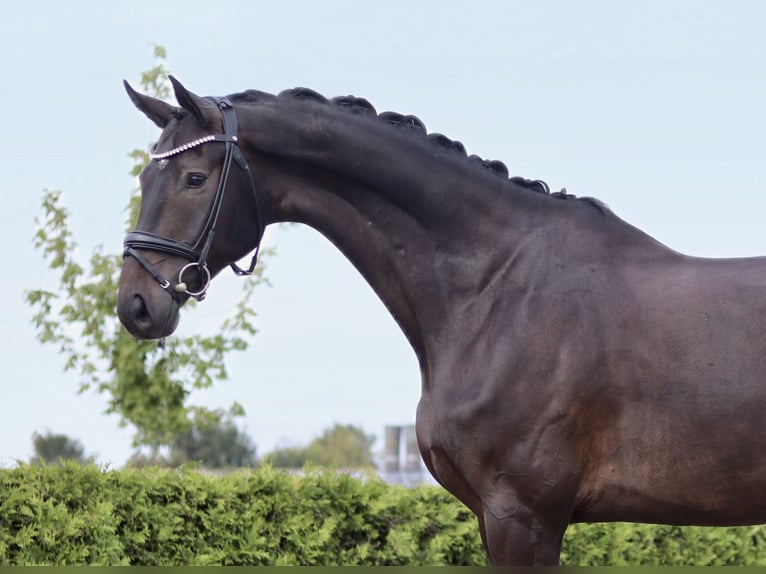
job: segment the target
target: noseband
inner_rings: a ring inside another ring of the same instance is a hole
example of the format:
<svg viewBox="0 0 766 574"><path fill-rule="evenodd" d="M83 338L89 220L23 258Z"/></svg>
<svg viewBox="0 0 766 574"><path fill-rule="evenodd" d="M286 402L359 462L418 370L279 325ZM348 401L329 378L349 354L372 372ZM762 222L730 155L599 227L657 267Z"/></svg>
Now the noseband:
<svg viewBox="0 0 766 574"><path fill-rule="evenodd" d="M128 233L124 241L124 257L131 256L157 281L161 288L165 289L177 303L181 303L181 295L186 295L200 301L204 299L211 280L211 275L207 265L207 258L214 236L231 166L232 160L247 173L254 199L258 229L258 242L248 269L242 269L232 262L230 266L238 276L250 275L255 269L263 228L255 185L247 163L239 148L237 135L238 127L236 112L231 102L226 98L207 98L216 104L223 116L224 133L206 136L164 152L150 153L150 159L162 162L191 149L210 142L222 142L225 146L225 155L219 183L207 218L195 242L191 245L172 238L144 231L135 230ZM189 263L182 267L175 282L164 278L158 270L141 255L139 249L161 252L187 259ZM197 268L203 283L197 291L190 291L183 275L191 268Z"/></svg>

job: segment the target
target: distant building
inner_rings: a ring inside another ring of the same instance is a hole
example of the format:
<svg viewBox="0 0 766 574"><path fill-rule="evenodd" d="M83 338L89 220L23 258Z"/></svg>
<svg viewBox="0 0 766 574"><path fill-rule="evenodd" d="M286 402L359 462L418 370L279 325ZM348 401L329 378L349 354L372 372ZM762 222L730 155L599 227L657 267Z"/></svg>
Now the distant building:
<svg viewBox="0 0 766 574"><path fill-rule="evenodd" d="M425 467L418 448L414 425L389 425L384 428L384 441L383 460L379 467L379 475L389 484L401 484L407 486L416 486L422 484L436 484L436 482Z"/></svg>

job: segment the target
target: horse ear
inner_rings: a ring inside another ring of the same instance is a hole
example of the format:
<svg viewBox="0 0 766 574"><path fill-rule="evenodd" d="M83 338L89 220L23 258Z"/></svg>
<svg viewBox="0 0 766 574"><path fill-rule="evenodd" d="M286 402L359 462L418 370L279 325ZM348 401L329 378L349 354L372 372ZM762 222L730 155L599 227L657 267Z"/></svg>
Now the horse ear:
<svg viewBox="0 0 766 574"><path fill-rule="evenodd" d="M137 108L141 111L154 123L160 128L164 128L175 114L175 108L169 104L161 100L139 93L132 88L128 82L124 80L124 86L131 100Z"/></svg>
<svg viewBox="0 0 766 574"><path fill-rule="evenodd" d="M175 96L180 106L185 110L191 113L201 126L208 126L219 116L216 106L209 101L195 94L188 90L173 76L169 74L169 78L174 90Z"/></svg>

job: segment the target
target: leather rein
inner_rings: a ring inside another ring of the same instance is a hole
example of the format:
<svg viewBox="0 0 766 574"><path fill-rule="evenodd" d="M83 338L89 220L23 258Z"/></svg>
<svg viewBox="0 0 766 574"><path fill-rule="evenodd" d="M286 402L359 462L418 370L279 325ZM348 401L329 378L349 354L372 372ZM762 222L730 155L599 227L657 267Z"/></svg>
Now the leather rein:
<svg viewBox="0 0 766 574"><path fill-rule="evenodd" d="M256 267L260 244L264 230L255 186L251 171L238 145L238 123L235 109L228 98L211 97L207 98L216 104L223 117L224 133L206 136L164 152L149 153L151 160L165 162L173 157L198 146L213 142L222 142L225 146L225 153L222 170L217 189L206 220L193 246L166 236L144 231L136 230L128 232L124 240L124 257L133 257L180 306L182 294L200 301L204 299L211 281L211 275L207 265L207 257L214 237L230 169L233 161L247 173L254 199L258 229L258 242L248 268L243 270L235 263L229 264L237 276L251 275ZM187 259L190 262L181 268L175 281L165 278L138 250L147 250L165 253ZM196 291L190 291L183 275L191 268L196 268L203 283Z"/></svg>

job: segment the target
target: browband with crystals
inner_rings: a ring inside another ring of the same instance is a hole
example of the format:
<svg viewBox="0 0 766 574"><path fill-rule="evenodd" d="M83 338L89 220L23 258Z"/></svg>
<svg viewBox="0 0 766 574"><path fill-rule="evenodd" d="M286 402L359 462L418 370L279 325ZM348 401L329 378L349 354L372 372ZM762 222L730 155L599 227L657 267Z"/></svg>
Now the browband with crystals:
<svg viewBox="0 0 766 574"><path fill-rule="evenodd" d="M149 157L153 160L163 160L179 154L197 146L213 141L230 142L237 143L237 135L229 136L231 137L221 134L217 134L215 135L209 135L192 141L167 151L155 153L151 152L149 153Z"/></svg>

